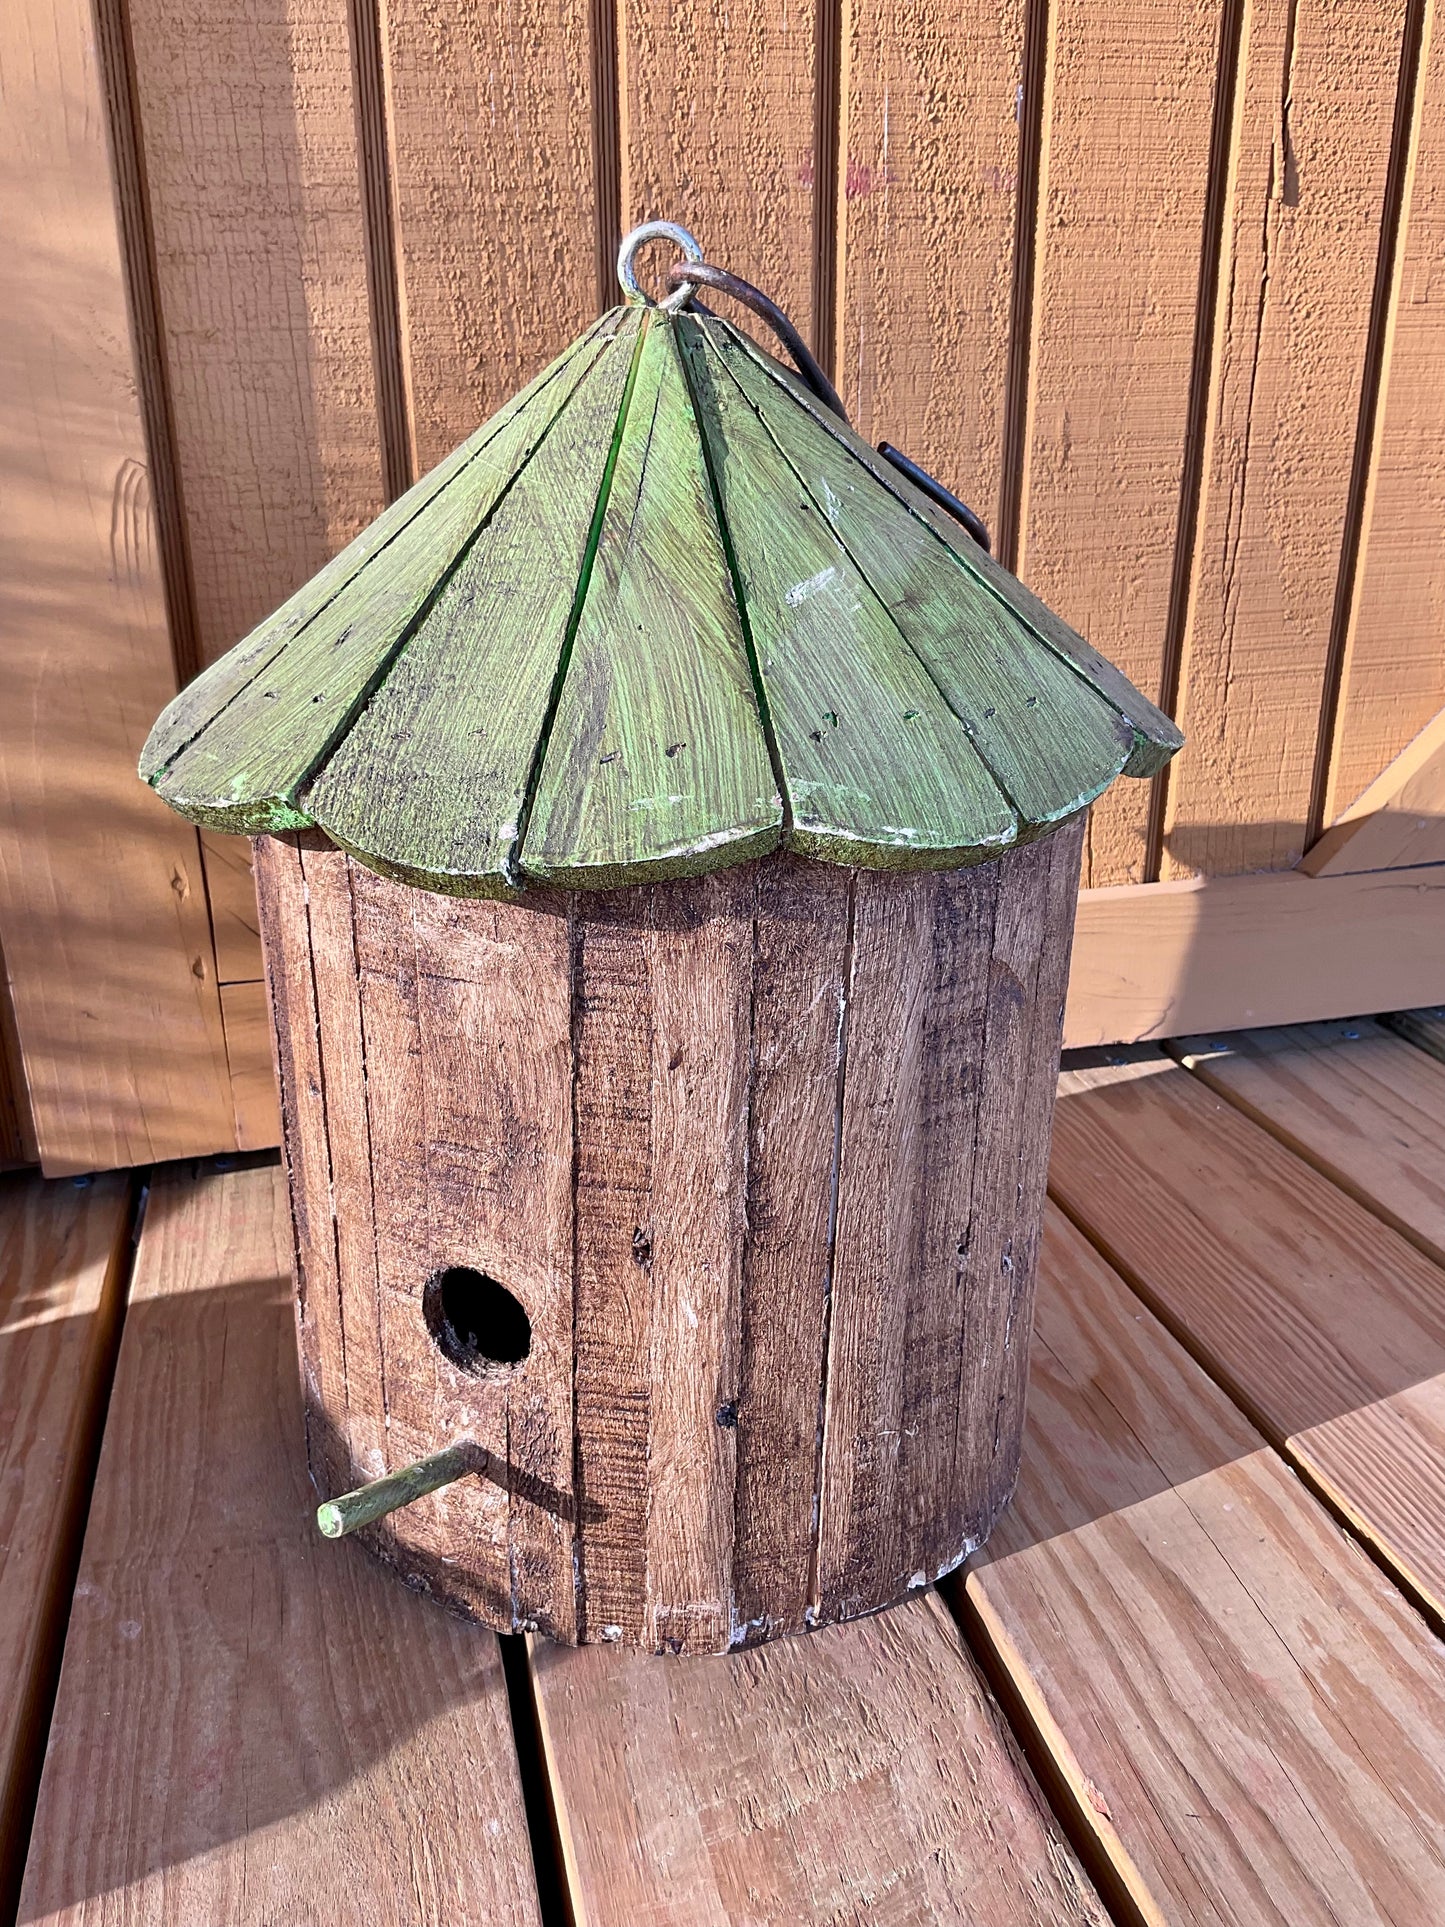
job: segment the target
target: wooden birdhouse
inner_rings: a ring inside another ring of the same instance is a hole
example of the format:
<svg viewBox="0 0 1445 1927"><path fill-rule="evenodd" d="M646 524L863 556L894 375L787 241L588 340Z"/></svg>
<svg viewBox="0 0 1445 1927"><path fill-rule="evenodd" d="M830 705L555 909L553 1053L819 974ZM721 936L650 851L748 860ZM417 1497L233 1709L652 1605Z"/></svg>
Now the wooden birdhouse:
<svg viewBox="0 0 1445 1927"><path fill-rule="evenodd" d="M715 1652L875 1610L952 1569L986 1538L1018 1471L1031 1305L1084 809L1118 774L1152 775L1181 741L1163 716L790 371L716 316L633 305L611 313L164 712L144 750L143 775L193 822L253 836L295 1229L297 1298L311 1472L324 1499L381 1479L380 1495L329 1512L416 1586L491 1626L675 1652Z"/></svg>

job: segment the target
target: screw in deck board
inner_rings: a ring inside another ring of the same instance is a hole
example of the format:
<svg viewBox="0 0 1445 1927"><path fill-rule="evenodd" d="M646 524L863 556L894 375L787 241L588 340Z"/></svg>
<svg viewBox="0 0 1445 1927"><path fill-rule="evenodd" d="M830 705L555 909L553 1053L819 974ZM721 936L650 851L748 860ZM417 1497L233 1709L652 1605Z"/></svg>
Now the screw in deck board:
<svg viewBox="0 0 1445 1927"><path fill-rule="evenodd" d="M317 1524L324 1537L340 1538L464 1476L472 1468L473 1458L467 1446L460 1443L322 1504L317 1511Z"/></svg>

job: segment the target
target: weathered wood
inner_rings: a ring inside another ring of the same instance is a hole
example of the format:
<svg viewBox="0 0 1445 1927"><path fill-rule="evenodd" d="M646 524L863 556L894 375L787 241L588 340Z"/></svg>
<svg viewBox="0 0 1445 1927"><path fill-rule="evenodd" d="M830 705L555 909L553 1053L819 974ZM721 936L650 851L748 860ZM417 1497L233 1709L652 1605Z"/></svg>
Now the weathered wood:
<svg viewBox="0 0 1445 1927"><path fill-rule="evenodd" d="M981 593L961 602L957 563L919 518L882 513L879 484L837 441L797 408L735 342L716 340L717 356L782 452L793 482L843 545L860 578L864 597L882 604L953 715L961 721L971 746L1028 828L1051 825L1083 808L1123 769L1134 748L1134 730L1100 692L1023 628L992 595Z"/></svg>
<svg viewBox="0 0 1445 1927"><path fill-rule="evenodd" d="M1169 1048L1194 1073L1445 1267L1445 1068L1368 1018L1334 1024L1180 1039Z"/></svg>
<svg viewBox="0 0 1445 1927"><path fill-rule="evenodd" d="M1334 1927L1342 1920L1377 1927L1437 1919L1445 1907L1445 1658L1437 1641L1382 1573L1337 1528L1285 1465L1075 1230L1056 1213L1048 1224L1041 1267L1024 1466L1016 1497L957 1597L969 1632L1005 1671L1079 1837L1093 1838L1132 1904L1122 1919L1229 1923L1231 1927Z"/></svg>
<svg viewBox="0 0 1445 1927"><path fill-rule="evenodd" d="M1068 1213L1312 1484L1347 1516L1379 1557L1435 1614L1445 1612L1445 1536L1436 1495L1445 1481L1445 1301L1437 1265L1180 1066L1143 1046L1115 1053L1123 1061L1065 1073L1060 1086L1049 1188Z"/></svg>
<svg viewBox="0 0 1445 1927"><path fill-rule="evenodd" d="M362 1528L371 1550L456 1607L493 1625L676 1652L713 1652L881 1606L957 1563L988 1529L1016 1472L1031 1285L1082 822L953 877L884 877L778 856L702 878L619 892L531 893L519 903L462 902L383 879L313 834L257 842L259 897L273 991L299 1256L301 1330L313 1473L325 1499L461 1443L479 1472ZM476 1289L509 1294L527 1339L507 1357L463 1356L439 1306L464 1270Z"/></svg>
<svg viewBox="0 0 1445 1927"><path fill-rule="evenodd" d="M839 1106L840 1034L845 1003L854 879L844 871L785 856L760 868L753 936L751 1073L746 1170L746 1239L741 1282L737 1415L736 1528L733 1581L737 1629L744 1643L804 1629L811 1593L823 1391L820 1363L826 1342L833 1223L832 1190Z"/></svg>
<svg viewBox="0 0 1445 1927"><path fill-rule="evenodd" d="M152 1188L86 1538L20 1913L27 1922L296 1919L443 1923L461 1917L533 1924L538 1919L529 1843L497 1642L430 1609L348 1547L326 1545L316 1532L299 1451L301 1420L285 1279L289 1238L281 1173L266 1167L222 1175L172 1170Z"/></svg>
<svg viewBox="0 0 1445 1927"><path fill-rule="evenodd" d="M850 1617L942 1576L982 1542L1012 1488L1017 1469L1034 1274L1081 824L980 870L902 890L895 880L859 875L853 915L823 1440L822 1515L813 1618Z"/></svg>
<svg viewBox="0 0 1445 1927"><path fill-rule="evenodd" d="M1196 536L1182 637L1179 715L1191 752L1169 779L1162 877L1287 869L1303 852L1313 795L1322 692L1328 670L1375 278L1381 206L1391 143L1404 14L1366 0L1330 5L1272 0L1249 10L1241 32L1235 115L1228 160Z"/></svg>
<svg viewBox="0 0 1445 1927"><path fill-rule="evenodd" d="M1120 773L1149 774L1177 747L1177 732L1140 694L959 533L939 541L936 512L871 451L735 331L716 319L614 310L540 381L166 710L145 748L142 771L174 808L212 829L279 831L314 825L383 874L454 896L508 898L527 880L604 889L705 873L785 845L801 854L883 869L949 869L984 860L1075 815Z"/></svg>
<svg viewBox="0 0 1445 1927"><path fill-rule="evenodd" d="M783 807L772 767L688 388L670 327L652 326L641 344L583 605L544 754L524 847L527 873L564 885L612 886L648 881L661 861L713 852L712 860L740 861L775 847L782 833ZM581 533L585 525L576 504L565 508ZM574 559L560 538L557 554Z"/></svg>
<svg viewBox="0 0 1445 1927"><path fill-rule="evenodd" d="M1314 879L1297 871L1083 891L1080 895L1064 1042L1071 1047L1342 1017L1359 1011L1430 1003L1445 995L1445 950L1440 936L1445 912L1445 866Z"/></svg>
<svg viewBox="0 0 1445 1927"><path fill-rule="evenodd" d="M885 1615L721 1662L663 1663L638 1655L532 1647L533 1677L572 1907L594 1927L689 1927L698 1922L926 1921L981 1927L1102 1927L1107 1917L1051 1818L952 1622L935 1598L918 1598Z"/></svg>
<svg viewBox="0 0 1445 1927"><path fill-rule="evenodd" d="M0 391L5 395L4 514L0 529L0 619L8 636L0 717L0 927L31 1109L44 1168L57 1175L235 1147L221 1023L196 836L164 815L134 782L134 759L148 723L175 688L117 207L107 134L109 102L89 4L26 2L6 9L0 28L0 191L7 213L7 268L0 296Z"/></svg>
<svg viewBox="0 0 1445 1927"><path fill-rule="evenodd" d="M124 1255L130 1215L128 1183L113 1174L82 1186L25 1175L0 1179L0 1489L4 1494L0 1547L0 1710L0 1908L13 1908L23 1868L28 1811L39 1777L68 1601L124 1303Z"/></svg>
<svg viewBox="0 0 1445 1927"><path fill-rule="evenodd" d="M393 666L404 644L516 478L547 439L562 404L593 368L599 349L586 340L383 515L266 622L190 685L158 721L142 755L141 772L172 805L214 829L256 831L298 827L323 817L346 772L344 757L331 757L369 694ZM299 789L325 763L315 806L301 807Z"/></svg>

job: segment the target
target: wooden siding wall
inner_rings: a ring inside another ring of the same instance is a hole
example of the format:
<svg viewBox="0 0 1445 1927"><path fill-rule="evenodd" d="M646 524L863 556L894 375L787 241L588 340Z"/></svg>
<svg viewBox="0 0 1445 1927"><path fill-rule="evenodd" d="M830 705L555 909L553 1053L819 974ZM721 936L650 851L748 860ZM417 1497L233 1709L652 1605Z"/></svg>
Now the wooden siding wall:
<svg viewBox="0 0 1445 1927"><path fill-rule="evenodd" d="M227 648L616 297L611 264L620 230L647 217L683 220L716 259L772 291L809 335L863 431L898 443L982 510L1004 559L1185 724L1189 748L1153 786L1121 782L1093 814L1083 882L1098 889L1287 869L1445 703L1445 36L1435 0L1005 0L982 10L927 0L757 0L683 8L643 0L94 0L18 0L11 38L73 42L87 100L108 116L118 258L96 270L108 350L126 340L151 460L135 514L153 528L176 673L183 678ZM232 1121L242 1143L274 1128L235 1038L257 1031L260 970L245 857L205 838L214 954L192 960L206 1010L185 1012L195 1060L219 1003L239 1077ZM33 1071L49 1047L31 1016L44 957L12 934L35 896L16 884L0 911L39 1136L61 1169L71 1150ZM116 757L120 770L159 695L153 647ZM57 269L36 247L27 267L38 300ZM21 74L14 52L10 83L64 93L64 79ZM98 208L97 151L75 161ZM112 1018L134 988L105 980Z"/></svg>

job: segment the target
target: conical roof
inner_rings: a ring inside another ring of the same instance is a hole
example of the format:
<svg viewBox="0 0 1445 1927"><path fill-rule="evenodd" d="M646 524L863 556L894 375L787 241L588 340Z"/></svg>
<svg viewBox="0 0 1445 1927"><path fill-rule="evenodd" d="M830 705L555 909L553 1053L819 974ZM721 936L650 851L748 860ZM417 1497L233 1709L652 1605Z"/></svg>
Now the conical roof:
<svg viewBox="0 0 1445 1927"><path fill-rule="evenodd" d="M616 309L165 710L145 746L140 773L184 816L221 830L252 833L316 826L371 868L429 889L466 896L507 895L531 880L607 887L703 872L784 846L814 858L880 868L954 868L992 857L1074 815L1120 774L1153 775L1182 741L1163 714L774 360L716 316Z"/></svg>

